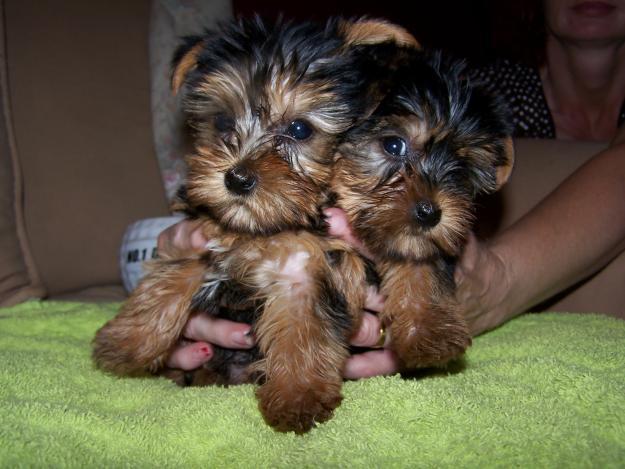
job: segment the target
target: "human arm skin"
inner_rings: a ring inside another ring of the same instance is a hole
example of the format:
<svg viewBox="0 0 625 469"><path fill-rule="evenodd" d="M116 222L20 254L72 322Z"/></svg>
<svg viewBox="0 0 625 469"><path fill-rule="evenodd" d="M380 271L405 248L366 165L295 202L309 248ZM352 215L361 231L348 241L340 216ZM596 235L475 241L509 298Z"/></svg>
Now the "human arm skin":
<svg viewBox="0 0 625 469"><path fill-rule="evenodd" d="M533 209L510 227L487 243L479 243L471 236L456 273L457 293L460 305L474 335L495 328L546 299L594 273L625 249L625 129L621 130L609 148L595 156L576 171Z"/></svg>

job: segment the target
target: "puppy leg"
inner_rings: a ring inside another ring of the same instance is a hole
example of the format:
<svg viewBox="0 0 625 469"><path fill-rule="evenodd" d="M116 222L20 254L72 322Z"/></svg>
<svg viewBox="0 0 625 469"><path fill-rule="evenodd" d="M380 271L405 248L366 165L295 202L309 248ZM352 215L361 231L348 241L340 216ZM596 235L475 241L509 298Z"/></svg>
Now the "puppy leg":
<svg viewBox="0 0 625 469"><path fill-rule="evenodd" d="M265 383L256 390L260 409L267 423L280 431L293 431L301 434L311 429L316 423L325 421L331 417L334 409L341 403L342 370L348 354L344 333L334 330L324 317L333 314L327 306L316 305L318 294L314 292L296 292L286 299L287 290L277 289L268 301L257 329L261 349L266 356L263 364Z"/></svg>
<svg viewBox="0 0 625 469"><path fill-rule="evenodd" d="M408 369L435 366L441 366L462 355L471 342L467 324L457 311L452 291L442 283L433 266L426 264L394 264L385 266L382 277L382 292L386 297L382 319L390 329L391 347Z"/></svg>
<svg viewBox="0 0 625 469"><path fill-rule="evenodd" d="M347 244L339 240L328 240L326 246L324 246L324 252L330 268L328 274L340 294L344 297L349 315L353 323L353 332L357 331L360 325L368 288L374 284L370 277L372 268L367 261Z"/></svg>
<svg viewBox="0 0 625 469"><path fill-rule="evenodd" d="M162 368L172 348L180 338L183 329L189 318L194 295L206 281L208 266L198 258L173 261L156 261L151 272L144 278L123 306L119 314L100 329L94 339L93 357L98 367L122 375L138 375L156 371Z"/></svg>
<svg viewBox="0 0 625 469"><path fill-rule="evenodd" d="M246 245L246 253L251 262L238 265L237 274L232 275L244 283L251 283L258 288L265 300L265 306L256 326L259 347L265 358L261 363L266 382L256 390L260 409L266 421L279 431L307 432L317 423L327 420L342 400L341 392L343 367L349 355L347 341L357 323L343 293L338 290L330 275L330 266L323 250L311 234L284 234L273 237L265 243L257 241L255 246Z"/></svg>

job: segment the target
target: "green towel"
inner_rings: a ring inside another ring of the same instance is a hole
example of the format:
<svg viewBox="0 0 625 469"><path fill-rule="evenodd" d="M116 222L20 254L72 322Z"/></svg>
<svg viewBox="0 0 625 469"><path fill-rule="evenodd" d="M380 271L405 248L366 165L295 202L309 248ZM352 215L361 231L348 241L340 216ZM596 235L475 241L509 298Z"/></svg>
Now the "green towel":
<svg viewBox="0 0 625 469"><path fill-rule="evenodd" d="M114 315L119 304L32 302L0 311L0 467L201 467L625 467L625 321L594 315L544 314L527 315L475 340L463 369L445 374L426 374L409 380L396 376L345 383L344 399L334 418L303 436L277 433L265 424L258 410L252 385L227 388L180 388L162 378L116 378L93 369L90 342L97 328Z"/></svg>

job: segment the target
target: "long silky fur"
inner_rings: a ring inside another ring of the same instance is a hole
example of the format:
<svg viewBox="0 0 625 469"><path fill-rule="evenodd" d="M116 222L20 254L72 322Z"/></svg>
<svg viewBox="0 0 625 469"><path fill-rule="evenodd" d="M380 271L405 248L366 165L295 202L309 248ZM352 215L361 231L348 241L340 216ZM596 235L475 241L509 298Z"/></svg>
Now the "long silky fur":
<svg viewBox="0 0 625 469"><path fill-rule="evenodd" d="M376 257L381 278L381 291L387 298L380 318L390 328L391 346L406 368L441 366L461 356L471 342L467 325L455 302L453 277L448 269L460 254L473 221L476 194L494 192L508 178L513 162L510 121L506 110L497 98L488 95L468 79L464 63L443 58L442 54L404 49L396 67L386 78L384 98L370 116L347 132L337 152L332 188L338 205L344 209L355 233ZM415 207L422 202L430 203L440 214L440 219L431 225L421 223L415 215ZM406 144L406 155L394 155L384 150L383 141L387 137L402 138Z"/></svg>
<svg viewBox="0 0 625 469"><path fill-rule="evenodd" d="M142 282L117 316L96 333L94 359L101 368L123 375L150 372L164 373L180 384L232 384L259 380L259 406L267 422L278 430L302 433L329 418L341 400L342 370L348 355L348 339L359 324L367 288L367 271L364 260L343 242L319 236L321 207L327 202L333 156L341 135L371 110L381 97L376 84L384 72L384 63L397 67L392 59L395 48L414 42L405 30L382 21L364 20L357 22L335 19L323 24L282 22L270 23L255 18L236 20L198 37L188 38L176 54L172 79L172 90L178 94L194 136L194 150L187 156L188 172L183 209L202 222L202 231L211 244L202 258L165 262ZM229 282L242 286L255 323L259 354L231 357L236 363L204 367L193 376L162 368L191 314L213 314L226 318L230 313L216 305L221 287ZM252 189L242 194L226 182L234 170L253 176ZM298 138L288 129L296 119L313 129L308 138ZM326 253L339 251L343 252L331 264Z"/></svg>

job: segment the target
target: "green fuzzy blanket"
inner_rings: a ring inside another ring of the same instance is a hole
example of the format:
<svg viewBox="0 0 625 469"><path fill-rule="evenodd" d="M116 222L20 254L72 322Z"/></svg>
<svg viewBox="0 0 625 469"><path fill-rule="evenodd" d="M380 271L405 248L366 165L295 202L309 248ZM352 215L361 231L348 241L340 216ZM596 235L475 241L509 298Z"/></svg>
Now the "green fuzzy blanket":
<svg viewBox="0 0 625 469"><path fill-rule="evenodd" d="M277 433L266 425L258 412L252 385L229 388L179 388L164 379L119 379L95 370L90 360L90 342L97 328L115 314L118 304L97 305L73 303L31 302L0 310L0 467L202 467L625 467L625 321L594 315L545 314L527 315L473 341L464 369L451 373L424 375L412 380L394 376L345 383L344 400L332 420L303 436Z"/></svg>

